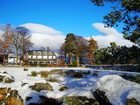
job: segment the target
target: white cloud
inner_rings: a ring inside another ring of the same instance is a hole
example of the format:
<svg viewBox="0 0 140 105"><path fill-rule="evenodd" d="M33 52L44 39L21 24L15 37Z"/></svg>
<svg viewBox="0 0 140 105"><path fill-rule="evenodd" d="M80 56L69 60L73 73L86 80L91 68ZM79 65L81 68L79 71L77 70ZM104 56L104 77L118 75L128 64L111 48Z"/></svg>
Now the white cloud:
<svg viewBox="0 0 140 105"><path fill-rule="evenodd" d="M60 32L50 27L44 25L32 23L28 23L23 25L21 25L29 29L31 33L32 37L31 35L31 40L34 44L34 47L40 48L41 47L50 47L50 48L55 50L60 48L61 44L64 42L65 36Z"/></svg>
<svg viewBox="0 0 140 105"><path fill-rule="evenodd" d="M122 46L127 45L125 46L130 47L135 44L131 42L130 41L125 39L124 37L123 39L123 34L119 32L114 28L108 28L104 27L104 24L102 23L93 23L92 26L99 31L103 33L103 35L99 35L93 36L97 42L99 47L101 48L105 47L110 46L110 42L116 42L116 44Z"/></svg>
<svg viewBox="0 0 140 105"><path fill-rule="evenodd" d="M31 33L32 37L31 36L31 40L34 44L35 49L36 48L45 47L49 47L54 50L55 50L59 49L61 45L64 41L65 37L62 32L55 30L55 29L48 26L39 24L32 23L28 23L26 24L20 25L23 26L29 29ZM94 36L93 34L93 38L97 41L99 47L101 48L105 47L110 46L110 42L116 42L116 44L121 46L125 45L129 47L130 47L135 44L131 42L130 41L123 38L123 34L117 31L116 29L112 28L105 28L103 23L93 23L92 26L103 34ZM3 32L0 28L0 37ZM89 37L86 38L89 39Z"/></svg>

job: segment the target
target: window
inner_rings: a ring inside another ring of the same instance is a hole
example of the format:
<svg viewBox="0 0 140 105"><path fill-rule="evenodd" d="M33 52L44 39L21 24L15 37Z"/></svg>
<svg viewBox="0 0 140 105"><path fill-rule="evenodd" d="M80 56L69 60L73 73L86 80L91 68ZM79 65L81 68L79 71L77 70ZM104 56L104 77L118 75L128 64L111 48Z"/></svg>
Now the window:
<svg viewBox="0 0 140 105"><path fill-rule="evenodd" d="M47 56L43 56L44 60L45 59L49 58Z"/></svg>
<svg viewBox="0 0 140 105"><path fill-rule="evenodd" d="M33 56L33 59L36 59L36 56Z"/></svg>
<svg viewBox="0 0 140 105"><path fill-rule="evenodd" d="M53 59L56 59L56 56L53 56Z"/></svg>
<svg viewBox="0 0 140 105"><path fill-rule="evenodd" d="M52 59L52 56L49 56L49 59Z"/></svg>
<svg viewBox="0 0 140 105"><path fill-rule="evenodd" d="M41 59L43 57L41 56L37 56L38 59Z"/></svg>

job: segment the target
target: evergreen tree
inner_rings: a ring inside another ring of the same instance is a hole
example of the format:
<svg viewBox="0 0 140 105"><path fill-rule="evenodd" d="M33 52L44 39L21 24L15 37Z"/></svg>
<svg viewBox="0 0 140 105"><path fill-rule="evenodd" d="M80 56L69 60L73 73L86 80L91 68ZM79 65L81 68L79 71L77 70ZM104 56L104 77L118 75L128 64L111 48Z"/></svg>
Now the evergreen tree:
<svg viewBox="0 0 140 105"><path fill-rule="evenodd" d="M69 35L68 33L65 39L65 43L64 50L66 55L68 56L69 60L69 64L72 65L72 58L74 54L76 51L76 42L75 44L76 40L75 35L73 33L69 33Z"/></svg>
<svg viewBox="0 0 140 105"><path fill-rule="evenodd" d="M83 62L83 61L86 56L88 44L88 41L84 38L81 36L77 36L71 33L67 34L67 35L65 39L65 44L64 42L60 48L60 53L62 56L63 57L67 58L67 57L69 58L69 62L68 62L71 66L73 62L75 64L72 66L79 66L81 62L82 64ZM64 61L62 58L62 62Z"/></svg>
<svg viewBox="0 0 140 105"><path fill-rule="evenodd" d="M125 38L140 45L140 0L91 0L92 2L93 3L98 6L104 6L105 3L108 2L106 3L111 3L113 4L112 9L112 11L105 16L104 17L104 23L105 23L107 27L113 27L114 25L118 26L119 23L123 23L124 24L123 29L123 33Z"/></svg>

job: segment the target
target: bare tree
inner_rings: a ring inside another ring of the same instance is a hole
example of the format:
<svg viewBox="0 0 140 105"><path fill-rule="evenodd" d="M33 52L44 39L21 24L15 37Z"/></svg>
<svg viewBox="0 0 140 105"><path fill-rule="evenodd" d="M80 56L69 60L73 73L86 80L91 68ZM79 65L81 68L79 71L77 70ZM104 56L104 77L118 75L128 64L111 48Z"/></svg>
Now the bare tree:
<svg viewBox="0 0 140 105"><path fill-rule="evenodd" d="M26 53L27 49L28 49L33 45L30 41L29 38L32 36L29 34L29 30L27 28L23 27L17 27L14 29L14 33L12 37L13 41L13 44L15 48L16 54L16 64L18 64L19 57L19 53L21 53L23 57L23 62L24 60L24 54Z"/></svg>
<svg viewBox="0 0 140 105"><path fill-rule="evenodd" d="M8 55L11 51L12 37L12 33L13 35L12 29L10 24L7 24L4 29L4 33L2 34L1 45L1 51L4 55L3 62L4 66L6 62L6 55Z"/></svg>

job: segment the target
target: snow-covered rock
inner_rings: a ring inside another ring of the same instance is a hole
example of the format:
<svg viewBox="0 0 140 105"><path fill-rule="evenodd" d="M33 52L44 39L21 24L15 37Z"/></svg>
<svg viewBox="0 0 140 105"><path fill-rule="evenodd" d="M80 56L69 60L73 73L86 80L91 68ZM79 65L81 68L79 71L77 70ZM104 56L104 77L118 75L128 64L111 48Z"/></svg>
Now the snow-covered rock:
<svg viewBox="0 0 140 105"><path fill-rule="evenodd" d="M17 90L13 90L10 88L0 88L0 105L23 105L23 102L21 98L18 94L18 91Z"/></svg>
<svg viewBox="0 0 140 105"><path fill-rule="evenodd" d="M124 105L126 104L126 100L128 99L132 99L132 98L136 99L140 104L140 84L139 84L132 82L128 81L117 75L108 75L104 76L97 81L96 84L96 85L93 90L94 92L97 88L98 89L105 92L105 94L108 98L111 104L112 103L114 105Z"/></svg>
<svg viewBox="0 0 140 105"><path fill-rule="evenodd" d="M14 77L9 75L7 72L0 72L0 82L7 83L9 83L14 82Z"/></svg>

